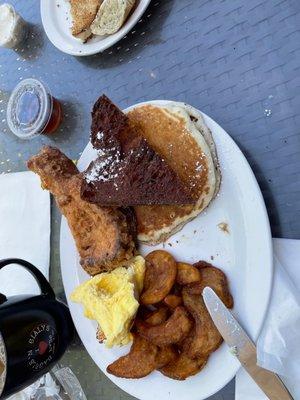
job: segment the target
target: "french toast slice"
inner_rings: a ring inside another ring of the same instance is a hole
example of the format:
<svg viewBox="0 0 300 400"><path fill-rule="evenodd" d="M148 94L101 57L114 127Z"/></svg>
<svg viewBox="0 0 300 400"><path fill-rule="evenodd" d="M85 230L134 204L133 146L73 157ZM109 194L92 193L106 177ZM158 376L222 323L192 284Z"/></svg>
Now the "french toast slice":
<svg viewBox="0 0 300 400"><path fill-rule="evenodd" d="M75 241L80 257L80 263L86 272L93 275L106 271L110 271L119 266L123 262L130 259L135 253L136 224L134 214L130 209L123 209L103 207L86 202L81 199L80 192L82 177L74 163L59 150L53 147L45 146L38 155L31 157L28 163L28 168L40 176L43 188L49 190L53 195L60 210L67 220L70 229Z"/></svg>

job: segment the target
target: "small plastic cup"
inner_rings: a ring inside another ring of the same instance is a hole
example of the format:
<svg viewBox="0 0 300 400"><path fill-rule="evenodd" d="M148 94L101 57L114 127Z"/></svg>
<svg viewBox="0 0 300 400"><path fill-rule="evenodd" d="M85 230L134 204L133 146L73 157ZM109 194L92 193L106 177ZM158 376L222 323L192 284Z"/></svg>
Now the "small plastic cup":
<svg viewBox="0 0 300 400"><path fill-rule="evenodd" d="M12 5L5 3L0 6L0 46L8 48L15 48L26 39L28 32L28 25L18 13L17 13Z"/></svg>
<svg viewBox="0 0 300 400"><path fill-rule="evenodd" d="M8 102L7 113L7 120L10 130L17 136L22 139L31 139L40 135L41 134L53 134L58 128L62 119L62 110L60 102L51 95L50 91L46 85L38 80L30 78L20 82L13 91Z"/></svg>

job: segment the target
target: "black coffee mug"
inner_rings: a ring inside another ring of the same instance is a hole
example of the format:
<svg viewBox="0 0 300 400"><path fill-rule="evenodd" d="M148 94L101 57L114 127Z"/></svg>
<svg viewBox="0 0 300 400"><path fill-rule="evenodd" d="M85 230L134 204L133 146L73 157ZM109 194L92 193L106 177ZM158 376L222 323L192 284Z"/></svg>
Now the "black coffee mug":
<svg viewBox="0 0 300 400"><path fill-rule="evenodd" d="M0 292L0 399L4 399L8 396L21 390L49 371L54 364L61 358L74 335L74 326L67 306L57 300L51 286L40 271L29 262L19 259L8 259L0 261L0 269L10 264L17 264L22 266L30 272L35 278L41 291L41 295L26 295L14 296L7 298Z"/></svg>

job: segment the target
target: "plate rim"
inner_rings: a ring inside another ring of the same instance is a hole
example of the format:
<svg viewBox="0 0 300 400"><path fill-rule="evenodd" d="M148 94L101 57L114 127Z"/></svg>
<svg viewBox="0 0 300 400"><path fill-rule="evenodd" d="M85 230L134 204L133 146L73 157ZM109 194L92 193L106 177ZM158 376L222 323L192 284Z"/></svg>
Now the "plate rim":
<svg viewBox="0 0 300 400"><path fill-rule="evenodd" d="M46 11L47 0L40 0L40 12L43 28L50 42L59 50L66 54L79 57L91 56L97 54L101 53L114 45L127 35L133 27L137 24L139 20L145 12L149 5L152 0L142 0L136 9L117 32L112 35L110 35L111 39L106 45L101 44L101 40L98 42L100 46L90 47L82 47L82 50L77 50L67 49L53 38L51 31L48 25L47 19L48 15ZM138 9L138 13L134 14ZM64 43L63 39L61 43Z"/></svg>
<svg viewBox="0 0 300 400"><path fill-rule="evenodd" d="M254 335L252 335L252 339L256 341L262 329L270 303L272 289L274 268L273 263L273 249L271 229L270 223L263 195L253 171L245 156L239 147L230 135L212 118L203 112L185 102L181 102L169 100L149 100L151 101L139 102L123 110L125 113L136 107L148 104L161 105L171 103L181 104L190 108L203 115L204 119L210 121L223 131L230 143L235 152L237 152L240 158L251 177L251 180L256 189L256 194L259 198L262 212L264 217L263 225L265 229L264 233L267 240L265 244L265 251L268 256L268 262L265 268L268 268L268 281L265 285L266 293L265 306L263 311L261 314L261 322ZM112 382L125 392L136 398L134 391L124 390L105 369L102 370L93 357L93 353L84 342L84 337L78 329L71 311L72 318L78 334L86 350L97 366ZM234 378L241 367L240 363L237 363L233 373L231 374L223 385L214 389L208 396L209 397L220 391L224 387ZM60 235L60 250L62 241L63 229L67 224L66 220L62 215ZM61 270L63 283L65 291L68 284L66 281L67 278L63 272L64 269L61 262ZM74 306L67 296L68 304L71 310ZM90 146L90 142L88 142L83 151L80 158L81 158L85 150ZM60 253L60 259L63 258ZM202 396L201 399L205 400Z"/></svg>

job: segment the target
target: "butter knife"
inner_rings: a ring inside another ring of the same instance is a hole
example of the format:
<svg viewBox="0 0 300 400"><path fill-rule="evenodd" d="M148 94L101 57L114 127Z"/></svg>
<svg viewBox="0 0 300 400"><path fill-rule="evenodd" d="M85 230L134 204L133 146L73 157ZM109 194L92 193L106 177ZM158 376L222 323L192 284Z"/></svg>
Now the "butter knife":
<svg viewBox="0 0 300 400"><path fill-rule="evenodd" d="M270 400L293 400L293 398L278 376L272 372L262 368L257 365L257 354L255 345L234 317L221 300L211 288L207 287L203 289L203 299L210 315L215 325L229 347L233 355L237 357L243 367Z"/></svg>

